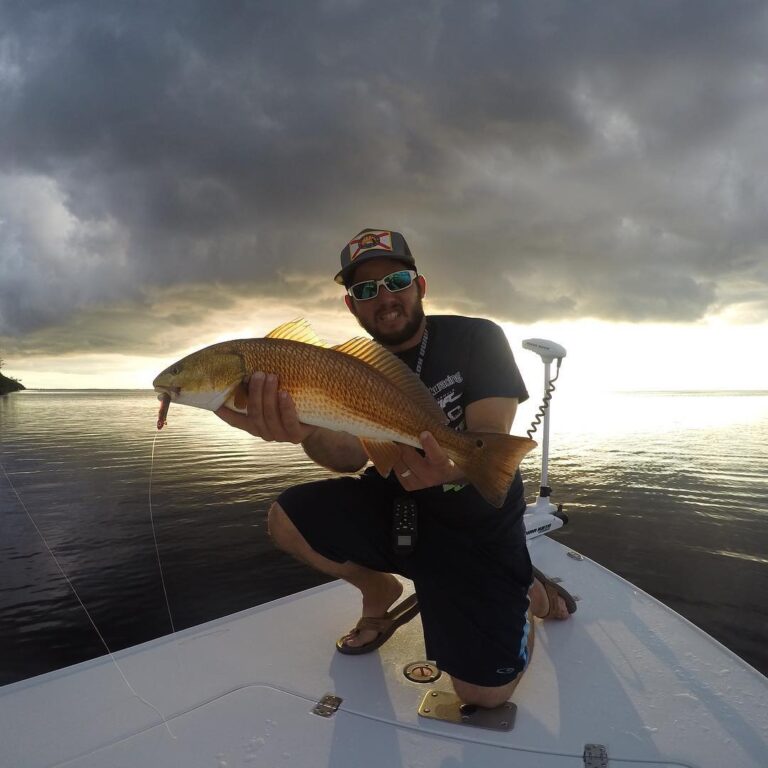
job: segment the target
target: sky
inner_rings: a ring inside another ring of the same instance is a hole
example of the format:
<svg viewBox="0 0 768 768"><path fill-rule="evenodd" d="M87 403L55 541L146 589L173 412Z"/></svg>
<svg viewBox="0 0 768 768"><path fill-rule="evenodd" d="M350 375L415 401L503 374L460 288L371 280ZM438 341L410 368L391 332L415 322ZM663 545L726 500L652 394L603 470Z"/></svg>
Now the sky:
<svg viewBox="0 0 768 768"><path fill-rule="evenodd" d="M6 0L0 4L0 352L4 372L33 387L150 387L153 376L183 354L217 340L264 334L283 321L302 316L334 343L360 332L332 280L343 245L365 226L403 232L428 283L427 311L490 317L501 324L535 388L541 365L519 346L526 337L552 338L568 348L566 368L573 386L630 389L768 389L768 50L768 7L764 2L695 0L482 2L323 0L316 2L90 2Z"/></svg>

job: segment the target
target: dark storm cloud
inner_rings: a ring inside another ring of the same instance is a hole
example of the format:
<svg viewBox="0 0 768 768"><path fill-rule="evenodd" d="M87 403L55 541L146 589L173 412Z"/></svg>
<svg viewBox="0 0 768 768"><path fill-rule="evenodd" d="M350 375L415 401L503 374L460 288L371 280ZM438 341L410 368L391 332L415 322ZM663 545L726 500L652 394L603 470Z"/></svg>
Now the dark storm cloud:
<svg viewBox="0 0 768 768"><path fill-rule="evenodd" d="M172 285L251 285L274 298L296 299L297 283L284 275L331 276L343 241L364 226L390 226L404 231L442 306L518 321L591 316L612 319L685 321L744 303L752 319L766 309L766 161L768 61L764 2L683 2L379 3L332 0L316 3L228 3L7 2L0 6L0 335L21 336L53 326L75 327L111 306L130 307L149 323L162 311L150 298ZM127 332L104 320L92 343L102 350L130 346Z"/></svg>

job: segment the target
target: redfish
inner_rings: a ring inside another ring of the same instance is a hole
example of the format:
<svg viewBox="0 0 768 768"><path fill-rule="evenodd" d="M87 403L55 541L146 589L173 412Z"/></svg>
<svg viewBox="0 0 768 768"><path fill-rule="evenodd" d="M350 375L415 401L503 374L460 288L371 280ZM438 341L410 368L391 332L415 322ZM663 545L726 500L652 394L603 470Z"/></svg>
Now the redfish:
<svg viewBox="0 0 768 768"><path fill-rule="evenodd" d="M244 380L257 371L278 375L280 388L291 394L300 422L358 436L380 475L388 475L399 455L398 443L420 448L419 435L428 430L467 479L490 504L501 507L522 458L537 445L529 438L494 433L458 432L448 427L444 413L421 380L401 360L374 341L357 337L333 348L321 341L303 319L280 326L263 338L243 339L218 343L192 353L165 369L152 383L162 402L157 427L162 428L171 402L215 411L223 405L245 413L248 395Z"/></svg>

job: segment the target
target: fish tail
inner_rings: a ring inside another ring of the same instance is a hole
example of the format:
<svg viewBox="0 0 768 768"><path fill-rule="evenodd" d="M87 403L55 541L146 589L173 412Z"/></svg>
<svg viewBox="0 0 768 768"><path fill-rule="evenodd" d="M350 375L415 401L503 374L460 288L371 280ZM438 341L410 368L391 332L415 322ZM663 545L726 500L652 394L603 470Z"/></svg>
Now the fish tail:
<svg viewBox="0 0 768 768"><path fill-rule="evenodd" d="M528 438L496 433L470 432L463 432L460 450L449 450L449 454L465 475L468 481L472 484L488 503L498 508L502 506L520 463L526 454L538 445L535 441Z"/></svg>

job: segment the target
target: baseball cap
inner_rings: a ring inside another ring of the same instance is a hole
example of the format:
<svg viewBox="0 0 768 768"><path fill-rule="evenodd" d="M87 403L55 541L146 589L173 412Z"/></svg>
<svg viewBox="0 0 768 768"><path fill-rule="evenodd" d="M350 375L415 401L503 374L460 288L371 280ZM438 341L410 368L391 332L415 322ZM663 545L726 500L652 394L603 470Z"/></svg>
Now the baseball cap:
<svg viewBox="0 0 768 768"><path fill-rule="evenodd" d="M335 282L344 285L352 272L359 264L370 259L385 257L401 261L415 269L415 261L405 240L401 233L389 230L367 228L358 233L355 237L346 244L340 255L341 263L341 269L335 276Z"/></svg>

